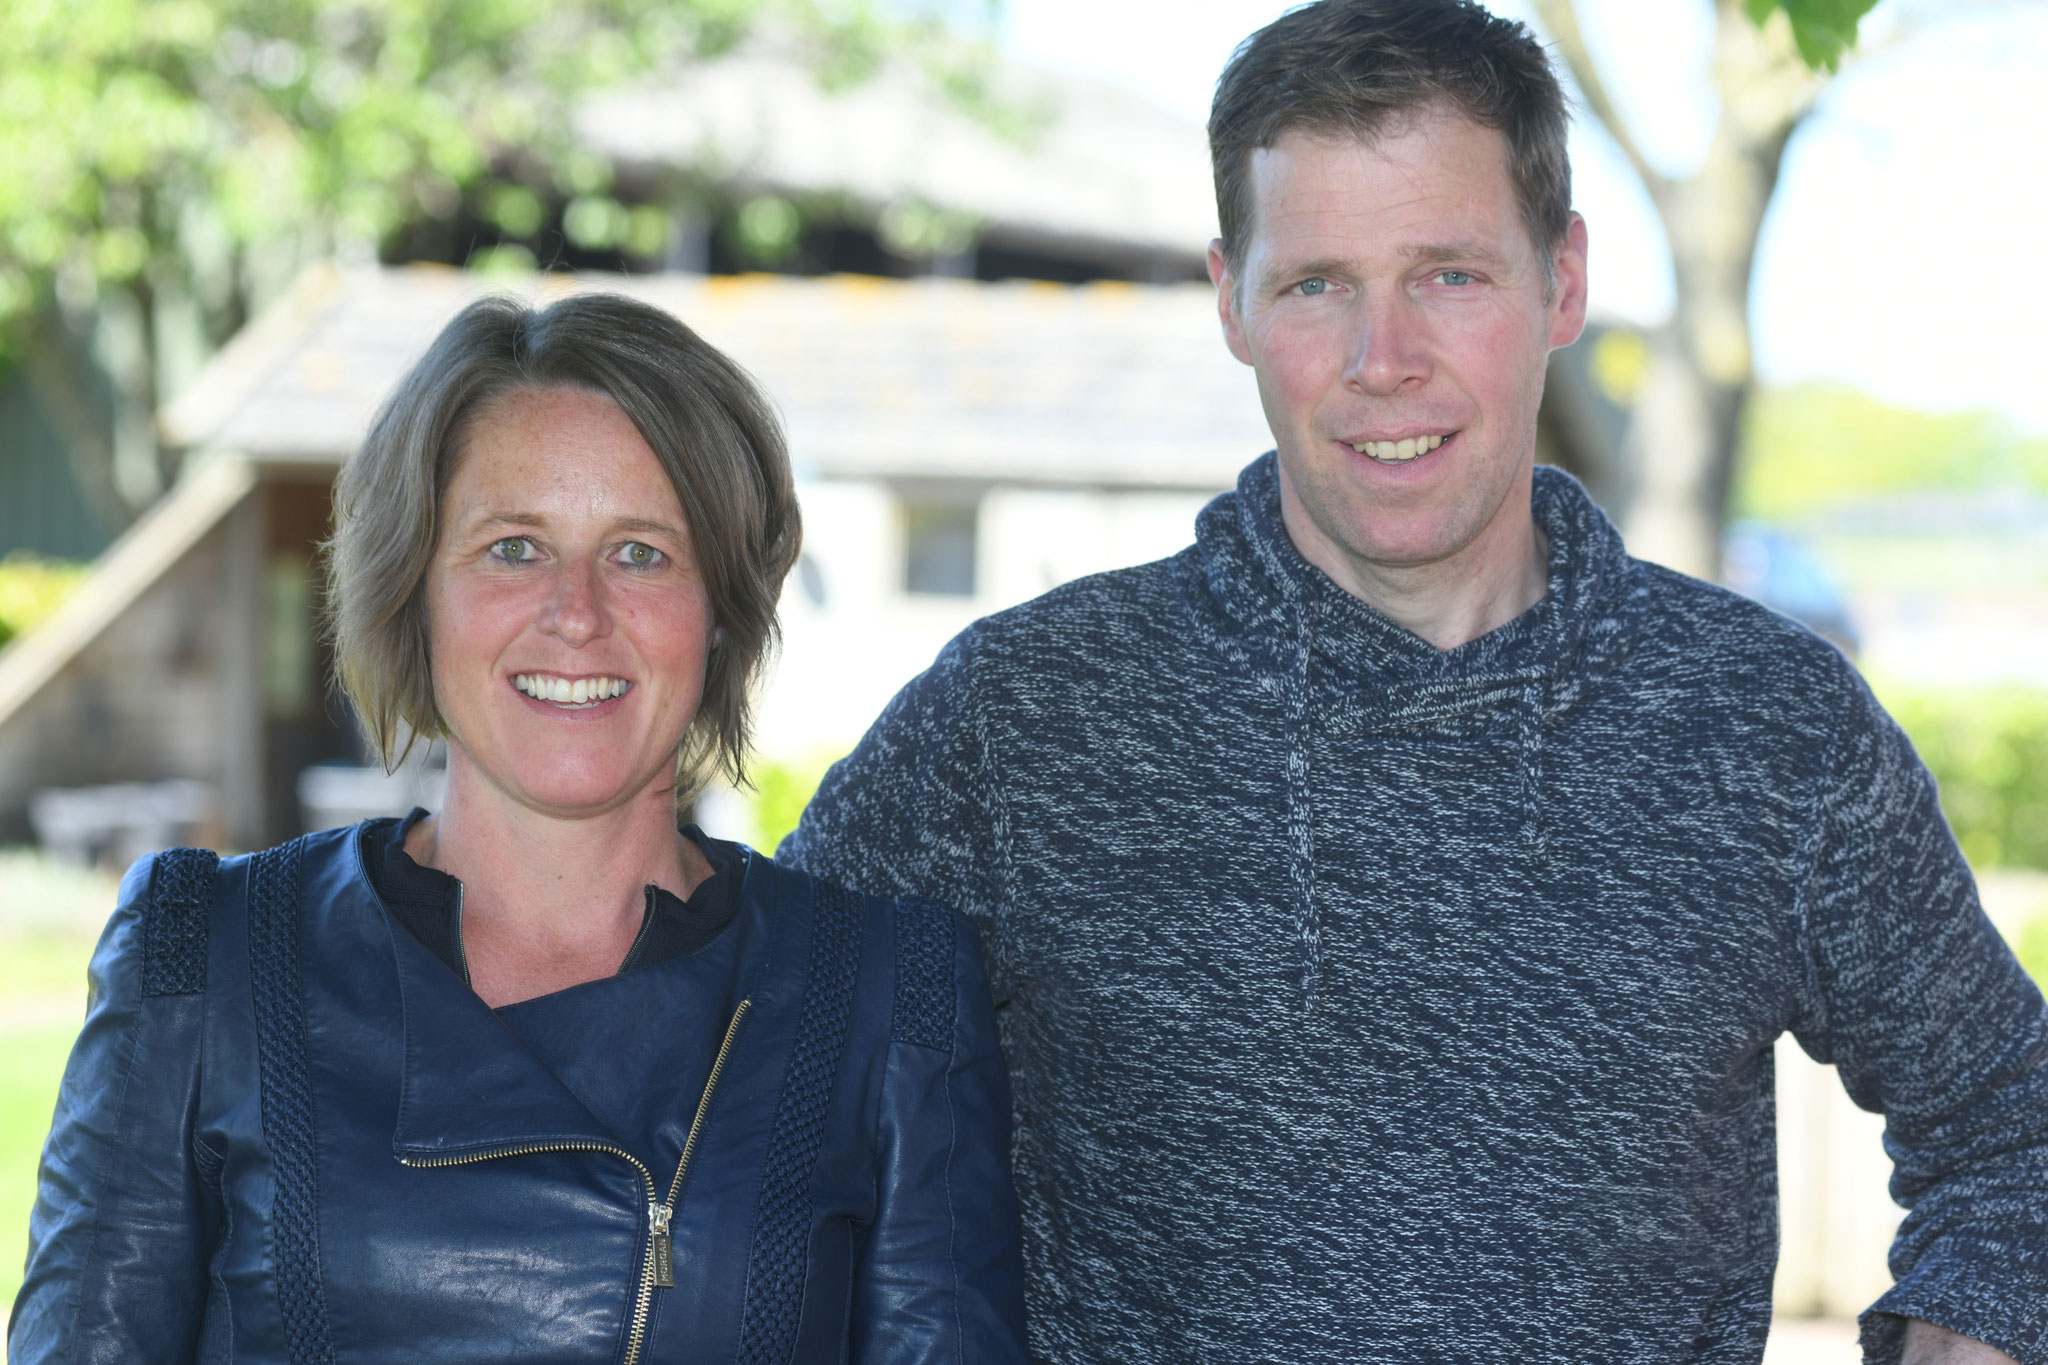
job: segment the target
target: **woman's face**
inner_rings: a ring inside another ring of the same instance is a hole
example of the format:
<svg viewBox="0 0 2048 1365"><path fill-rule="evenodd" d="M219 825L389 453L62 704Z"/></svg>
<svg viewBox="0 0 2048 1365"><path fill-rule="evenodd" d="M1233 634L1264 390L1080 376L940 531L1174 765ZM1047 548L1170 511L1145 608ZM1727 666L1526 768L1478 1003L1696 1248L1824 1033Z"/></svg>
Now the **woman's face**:
<svg viewBox="0 0 2048 1365"><path fill-rule="evenodd" d="M441 508L439 539L426 578L432 674L454 764L467 763L496 791L523 807L560 817L599 813L672 788L676 749L701 699L712 621L678 498L655 456L625 413L607 397L577 388L515 391L480 410L468 425Z"/></svg>

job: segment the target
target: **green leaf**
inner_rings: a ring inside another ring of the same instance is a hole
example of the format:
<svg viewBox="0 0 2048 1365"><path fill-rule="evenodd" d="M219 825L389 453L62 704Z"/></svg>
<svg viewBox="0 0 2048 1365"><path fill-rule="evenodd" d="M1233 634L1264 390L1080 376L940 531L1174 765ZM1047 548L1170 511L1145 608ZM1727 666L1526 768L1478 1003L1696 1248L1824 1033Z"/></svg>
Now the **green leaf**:
<svg viewBox="0 0 2048 1365"><path fill-rule="evenodd" d="M1838 68L1842 56L1855 45L1860 20L1875 4L1877 0L1744 0L1746 13L1760 26L1767 22L1773 11L1782 9L1788 17L1797 49L1808 67L1816 71L1832 71Z"/></svg>

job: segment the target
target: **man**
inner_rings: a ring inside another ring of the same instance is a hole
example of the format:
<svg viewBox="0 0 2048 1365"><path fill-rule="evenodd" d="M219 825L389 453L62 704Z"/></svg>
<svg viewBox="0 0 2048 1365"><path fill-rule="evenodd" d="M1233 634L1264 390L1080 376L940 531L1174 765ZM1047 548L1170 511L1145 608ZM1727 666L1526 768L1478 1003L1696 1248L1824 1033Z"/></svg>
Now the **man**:
<svg viewBox="0 0 2048 1365"><path fill-rule="evenodd" d="M1863 1319L1872 1358L2048 1361L2048 1032L2041 999L1983 917L1924 770L1839 653L1735 595L1628 558L1612 528L1569 477L1531 467L1546 354L1577 338L1585 313L1586 228L1570 207L1563 97L1527 31L1458 0L1323 0L1255 34L1222 76L1210 125L1222 234L1210 252L1225 340L1254 373L1277 446L1199 517L1195 545L1168 561L1080 581L970 628L897 698L822 790L782 853L829 878L956 901L982 924L1012 1068L1036 1351L1051 1361L1756 1361L1768 1326L1777 1227L1771 1043L1788 1029L1887 1122L1907 1219L1892 1254L1898 1283Z"/></svg>

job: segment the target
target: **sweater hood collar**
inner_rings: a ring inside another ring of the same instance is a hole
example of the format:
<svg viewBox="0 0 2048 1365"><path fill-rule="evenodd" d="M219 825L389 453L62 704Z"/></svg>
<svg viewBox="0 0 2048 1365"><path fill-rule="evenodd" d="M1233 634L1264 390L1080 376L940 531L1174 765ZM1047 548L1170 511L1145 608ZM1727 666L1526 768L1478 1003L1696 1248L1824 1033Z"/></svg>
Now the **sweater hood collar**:
<svg viewBox="0 0 2048 1365"><path fill-rule="evenodd" d="M1539 603L1490 633L1443 652L1344 590L1301 556L1282 523L1276 456L1269 451L1242 471L1236 490L1214 499L1198 517L1193 561L1183 561L1183 588L1198 626L1217 647L1259 673L1279 679L1306 669L1317 678L1316 692L1372 713L1381 723L1418 724L1488 706L1490 699L1536 686L1545 717L1564 711L1598 686L1624 658L1642 622L1648 590L1642 566L1627 555L1617 531L1574 477L1551 466L1534 469L1531 512L1550 544L1547 591Z"/></svg>

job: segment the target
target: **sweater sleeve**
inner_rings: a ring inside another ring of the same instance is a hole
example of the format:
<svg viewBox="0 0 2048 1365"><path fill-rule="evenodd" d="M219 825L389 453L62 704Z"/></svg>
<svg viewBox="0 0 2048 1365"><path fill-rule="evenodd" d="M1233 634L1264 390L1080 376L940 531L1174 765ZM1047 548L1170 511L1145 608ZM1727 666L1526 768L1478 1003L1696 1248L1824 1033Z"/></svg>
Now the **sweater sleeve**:
<svg viewBox="0 0 2048 1365"><path fill-rule="evenodd" d="M1920 1318L1997 1347L2026 1365L2048 1365L2048 1013L2038 990L1980 909L1972 876L1939 810L1935 784L1902 733L1857 679L1853 681L1819 805L1803 918L1813 979L1797 1033L1809 1054L1833 1064L1854 1101L1886 1116L1885 1146L1895 1165L1891 1193L1908 1212L1889 1257L1896 1284L1863 1315L1862 1337L1870 1361L1899 1361L1906 1318Z"/></svg>
<svg viewBox="0 0 2048 1365"><path fill-rule="evenodd" d="M9 1324L8 1359L21 1365L51 1362L173 1362L193 1359L206 1299L206 1260L213 1238L217 1201L206 1185L192 1133L204 998L201 993L151 988L146 960L147 904L156 863L147 859L132 869L92 959L87 1018L67 1064L39 1171L25 1275Z"/></svg>
<svg viewBox="0 0 2048 1365"><path fill-rule="evenodd" d="M851 1327L853 1358L865 1365L938 1365L966 1361L1002 1365L1025 1360L1023 1283L1018 1210L1008 1167L1010 1097L975 931L965 919L938 902L906 900L894 906L898 955L888 1072L878 1113L877 1206L856 1271Z"/></svg>
<svg viewBox="0 0 2048 1365"><path fill-rule="evenodd" d="M996 1001L1008 999L1001 915L1008 893L1007 848L995 765L973 687L972 630L949 643L928 670L905 686L883 711L852 753L831 768L794 831L777 848L777 860L828 880L880 897L927 897L960 908L989 939Z"/></svg>

